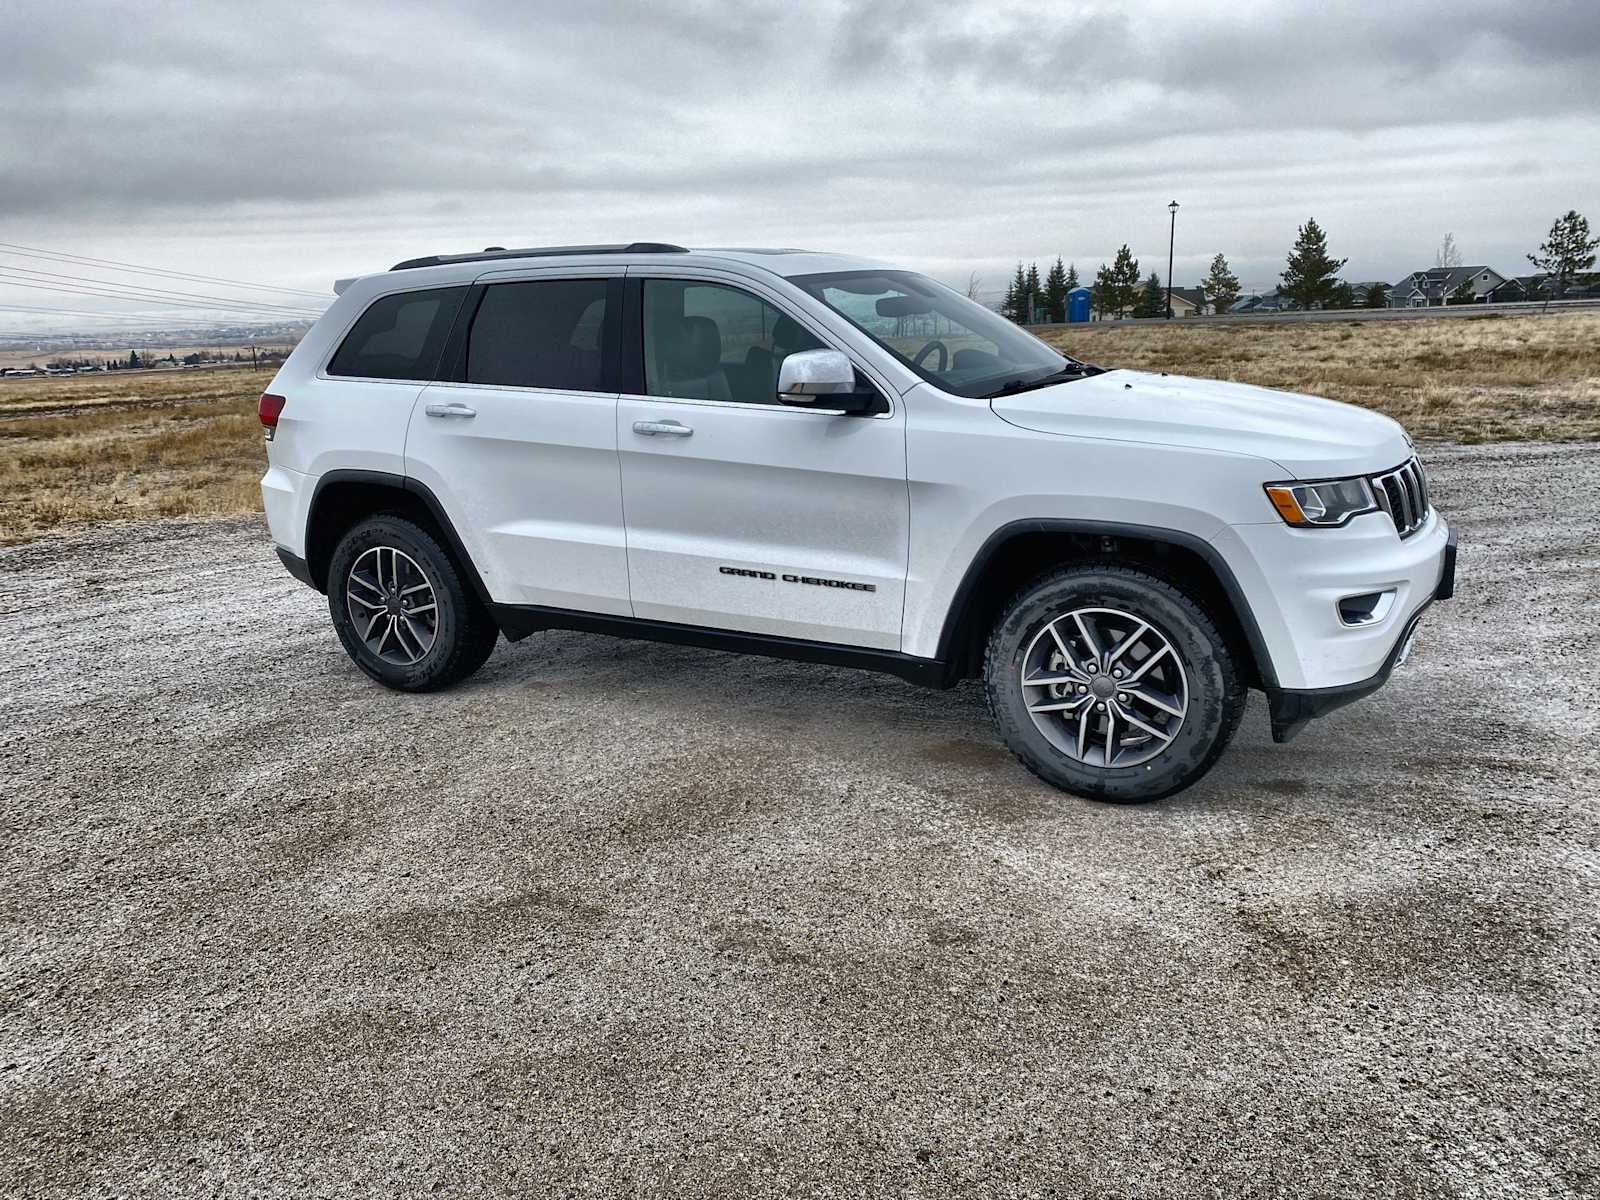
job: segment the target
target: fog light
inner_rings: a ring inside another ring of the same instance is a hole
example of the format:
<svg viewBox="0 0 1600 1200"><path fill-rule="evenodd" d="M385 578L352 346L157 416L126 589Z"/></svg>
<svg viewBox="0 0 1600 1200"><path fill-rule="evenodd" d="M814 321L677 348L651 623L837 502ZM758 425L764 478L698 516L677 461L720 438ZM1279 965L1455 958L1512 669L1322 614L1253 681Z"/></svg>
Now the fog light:
<svg viewBox="0 0 1600 1200"><path fill-rule="evenodd" d="M1360 594L1342 599L1337 604L1340 620L1345 626L1362 626L1380 621L1387 616L1394 602L1395 594L1394 590L1387 590Z"/></svg>

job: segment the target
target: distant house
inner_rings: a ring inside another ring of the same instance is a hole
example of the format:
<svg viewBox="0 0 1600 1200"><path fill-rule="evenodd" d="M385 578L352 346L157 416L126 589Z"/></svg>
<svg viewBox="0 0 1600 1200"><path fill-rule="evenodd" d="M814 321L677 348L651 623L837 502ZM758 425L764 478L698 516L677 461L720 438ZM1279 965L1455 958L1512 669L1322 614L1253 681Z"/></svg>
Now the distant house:
<svg viewBox="0 0 1600 1200"><path fill-rule="evenodd" d="M1387 306L1393 308L1412 308L1444 305L1464 286L1469 287L1475 302L1483 302L1487 294L1507 282L1507 278L1486 265L1439 267L1414 272L1397 282L1389 292Z"/></svg>
<svg viewBox="0 0 1600 1200"><path fill-rule="evenodd" d="M1228 310L1230 314L1257 313L1272 313L1299 310L1299 304L1288 296L1280 287L1267 292L1245 294L1238 298Z"/></svg>
<svg viewBox="0 0 1600 1200"><path fill-rule="evenodd" d="M1552 298L1552 277L1545 272L1508 279L1485 296L1488 302L1542 301ZM1586 276L1569 280L1562 295L1563 299L1600 299L1600 277Z"/></svg>
<svg viewBox="0 0 1600 1200"><path fill-rule="evenodd" d="M1205 298L1203 290L1197 287L1175 287L1171 288L1171 304L1174 318L1189 317L1203 314L1209 306Z"/></svg>
<svg viewBox="0 0 1600 1200"><path fill-rule="evenodd" d="M1537 278L1532 276L1507 278L1484 294L1483 299L1485 303L1498 303L1521 302L1539 298L1530 291L1528 282Z"/></svg>

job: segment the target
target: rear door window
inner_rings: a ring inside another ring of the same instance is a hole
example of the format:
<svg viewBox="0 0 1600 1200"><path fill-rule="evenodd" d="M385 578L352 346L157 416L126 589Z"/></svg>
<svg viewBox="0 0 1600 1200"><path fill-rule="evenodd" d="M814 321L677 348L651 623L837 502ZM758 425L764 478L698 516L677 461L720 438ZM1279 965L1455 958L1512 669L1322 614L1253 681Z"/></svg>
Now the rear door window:
<svg viewBox="0 0 1600 1200"><path fill-rule="evenodd" d="M602 338L606 327L608 285L605 279L559 279L492 284L486 288L469 333L466 361L466 382L512 387L528 387L570 391L602 391L603 367Z"/></svg>
<svg viewBox="0 0 1600 1200"><path fill-rule="evenodd" d="M326 370L332 376L421 381L433 380L453 320L468 289L461 287L400 293L380 298L366 310L335 353Z"/></svg>

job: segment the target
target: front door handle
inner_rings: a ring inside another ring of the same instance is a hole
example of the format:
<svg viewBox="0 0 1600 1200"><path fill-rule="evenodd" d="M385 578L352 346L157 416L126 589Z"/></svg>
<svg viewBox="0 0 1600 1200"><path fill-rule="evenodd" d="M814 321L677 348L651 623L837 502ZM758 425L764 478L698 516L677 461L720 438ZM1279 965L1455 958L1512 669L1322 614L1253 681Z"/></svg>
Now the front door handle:
<svg viewBox="0 0 1600 1200"><path fill-rule="evenodd" d="M692 436L693 428L679 422L671 420L663 421L635 421L632 427L634 432L644 435L665 435L681 437Z"/></svg>
<svg viewBox="0 0 1600 1200"><path fill-rule="evenodd" d="M476 414L476 409L462 403L452 402L450 403L430 403L425 406L426 414L433 417L444 417L473 418Z"/></svg>

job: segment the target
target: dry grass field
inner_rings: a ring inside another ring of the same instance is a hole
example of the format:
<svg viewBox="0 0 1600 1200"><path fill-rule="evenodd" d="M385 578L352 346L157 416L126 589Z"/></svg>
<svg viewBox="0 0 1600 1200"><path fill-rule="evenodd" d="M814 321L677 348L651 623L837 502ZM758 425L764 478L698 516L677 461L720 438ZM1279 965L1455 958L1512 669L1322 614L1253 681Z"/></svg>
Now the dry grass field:
<svg viewBox="0 0 1600 1200"><path fill-rule="evenodd" d="M1268 323L1187 321L1072 326L1051 331L1045 338L1064 352L1098 364L1231 380L1325 396L1374 409L1399 420L1415 437L1473 443L1513 440L1594 440L1600 437L1600 313L1381 322Z"/></svg>
<svg viewBox="0 0 1600 1200"><path fill-rule="evenodd" d="M1112 326L1077 326L1048 335L1069 353L1102 364L1216 377L1325 395L1380 410L1402 421L1418 437L1473 443L1523 439L1600 440L1600 313L1463 320L1319 324L1212 324L1201 321ZM270 373L225 369L0 382L0 544L29 540L56 529L105 520L242 513L257 510L264 451L253 406Z"/></svg>
<svg viewBox="0 0 1600 1200"><path fill-rule="evenodd" d="M254 403L272 375L247 369L222 368L184 372L123 373L72 378L0 381L0 544L25 541L58 528L108 520L170 516L235 514L259 509L258 481L266 462Z"/></svg>

